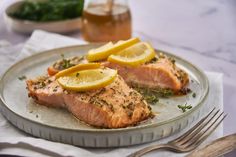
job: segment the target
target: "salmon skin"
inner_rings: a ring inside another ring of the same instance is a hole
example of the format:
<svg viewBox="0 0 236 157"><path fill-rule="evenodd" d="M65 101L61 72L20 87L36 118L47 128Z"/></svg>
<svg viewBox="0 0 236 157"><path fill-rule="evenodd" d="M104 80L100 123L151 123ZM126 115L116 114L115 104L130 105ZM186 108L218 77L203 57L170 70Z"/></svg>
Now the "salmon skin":
<svg viewBox="0 0 236 157"><path fill-rule="evenodd" d="M114 69L117 69L120 76L124 79L127 84L134 87L139 86L137 87L142 87L154 89L166 89L171 90L175 93L177 93L183 89L189 82L189 78L187 73L183 70L176 66L175 61L161 53L159 53L156 57L149 62L145 64L135 67L124 66L106 61L103 61L102 64L103 66ZM59 71L63 69L59 69L56 67L60 67L61 60L56 63L58 64L55 64L50 67L51 71ZM83 61L79 60L84 63L89 62L84 58L83 57Z"/></svg>
<svg viewBox="0 0 236 157"><path fill-rule="evenodd" d="M136 91L129 87L121 77L117 76L114 82L107 86L103 88L97 90L93 90L85 92L79 92L69 91L62 88L55 79L55 77L46 77L41 77L34 80L27 80L26 82L29 93L28 95L34 99L38 103L50 107L54 107L65 108L71 112L75 117L93 126L104 128L121 128L125 127L132 126L148 118L153 116L151 108L140 94Z"/></svg>

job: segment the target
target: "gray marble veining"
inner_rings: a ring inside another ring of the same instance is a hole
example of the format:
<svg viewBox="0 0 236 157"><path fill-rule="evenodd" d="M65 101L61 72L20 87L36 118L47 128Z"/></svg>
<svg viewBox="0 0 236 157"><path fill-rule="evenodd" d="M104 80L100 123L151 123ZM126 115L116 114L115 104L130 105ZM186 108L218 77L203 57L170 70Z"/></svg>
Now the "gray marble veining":
<svg viewBox="0 0 236 157"><path fill-rule="evenodd" d="M207 0L209 1L201 0L196 1L180 0L174 3L170 0L159 0L157 1L152 1L153 5L149 5L149 9L145 13L141 12L135 12L134 16L134 25L135 35L142 36L147 40L154 41L157 47L163 44L165 44L171 47L176 47L182 49L188 50L205 55L228 61L236 64L236 47L235 43L236 39L236 20L235 16L236 1L230 0L226 1ZM143 10L142 0L137 0L136 4L132 10Z"/></svg>

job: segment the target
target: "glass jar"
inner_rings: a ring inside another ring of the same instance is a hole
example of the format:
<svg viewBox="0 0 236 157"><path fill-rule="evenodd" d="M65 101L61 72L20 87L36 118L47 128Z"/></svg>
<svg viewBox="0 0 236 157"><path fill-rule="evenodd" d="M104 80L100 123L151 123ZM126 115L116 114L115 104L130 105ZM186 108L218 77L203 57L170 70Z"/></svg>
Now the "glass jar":
<svg viewBox="0 0 236 157"><path fill-rule="evenodd" d="M132 31L131 20L131 16L127 1L128 0L91 0L85 4L85 7L83 12L82 21L82 36L83 36L85 40L92 42L103 42L112 41L125 40L130 38L131 36Z"/></svg>

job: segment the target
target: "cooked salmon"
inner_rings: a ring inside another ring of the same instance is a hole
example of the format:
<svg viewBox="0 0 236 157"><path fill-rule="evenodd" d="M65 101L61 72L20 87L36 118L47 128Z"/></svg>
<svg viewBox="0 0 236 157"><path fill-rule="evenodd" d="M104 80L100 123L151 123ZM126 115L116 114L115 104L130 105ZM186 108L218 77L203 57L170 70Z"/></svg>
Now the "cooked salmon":
<svg viewBox="0 0 236 157"><path fill-rule="evenodd" d="M182 70L175 65L174 60L169 58L164 55L163 55L155 57L151 62L141 65L137 67L133 67L125 66L109 62L104 62L103 65L110 68L119 70L118 71L119 75L123 77L125 81L128 85L133 86L145 87L154 89L158 88L165 89L170 89L174 91L178 91L185 87L187 83L188 85L189 79L187 73Z"/></svg>
<svg viewBox="0 0 236 157"><path fill-rule="evenodd" d="M53 76L54 75L60 71L71 67L75 65L83 63L87 63L88 61L84 58L86 57L80 56L78 56L66 59L65 60L64 55L62 55L62 59L60 60L59 60L49 67L48 67L47 71L48 71L49 76Z"/></svg>
<svg viewBox="0 0 236 157"><path fill-rule="evenodd" d="M177 92L181 90L187 85L189 81L188 74L183 70L176 66L175 61L172 59L160 53L160 54L155 57L154 59L147 63L139 66L137 67L133 67L125 66L109 62L108 61L102 62L102 65L113 69L117 69L120 76L125 80L128 85L133 86L146 87L156 89L169 89L175 91L173 92ZM56 67L60 67L60 63L62 63L62 61L58 61L57 63L50 67L52 71L58 71L62 70ZM82 62L89 62L84 58L83 57L83 61L79 60ZM50 73L48 74L53 73L53 72L48 72Z"/></svg>
<svg viewBox="0 0 236 157"><path fill-rule="evenodd" d="M41 77L34 80L27 80L27 87L29 92L29 96L33 98L37 103L51 107L60 107L68 109L74 116L83 121L93 126L105 128L120 128L129 126L134 125L152 116L152 112L150 107L139 93L128 86L123 79L119 76L117 76L114 82L103 88L97 90L93 90L85 92L75 92L66 90L62 88L57 82L54 77Z"/></svg>

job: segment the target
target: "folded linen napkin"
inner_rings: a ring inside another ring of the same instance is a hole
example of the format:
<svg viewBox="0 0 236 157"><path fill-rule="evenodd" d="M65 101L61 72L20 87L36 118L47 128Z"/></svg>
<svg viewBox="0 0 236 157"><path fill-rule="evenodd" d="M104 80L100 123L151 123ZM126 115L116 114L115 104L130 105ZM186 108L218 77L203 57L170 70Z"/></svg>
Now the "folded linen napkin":
<svg viewBox="0 0 236 157"><path fill-rule="evenodd" d="M134 146L119 148L97 149L86 148L82 148L66 144L48 141L43 139L33 137L19 130L13 126L0 114L0 154L7 154L27 156L40 156L44 157L49 156L71 156L75 157L80 156L88 156L115 157L126 156L133 152L151 144L164 143L173 139L185 132L187 128L180 132L167 138L157 141L151 143ZM50 49L72 45L87 44L81 40L74 39L60 35L37 30L32 35L29 40L25 44L21 52L19 55L10 55L23 46L21 44L16 46L9 47L5 47L0 48L0 53L5 52L3 56L1 56L1 62L3 62L5 66L0 68L0 74L2 74L6 67L12 64L18 60L38 52ZM218 108L223 109L223 99L222 78L222 74L210 72L206 72L210 83L210 87L209 100L206 105L206 109L215 107ZM223 134L223 125L220 125L214 132L201 146L205 145L211 141L222 136ZM161 151L151 152L145 156L183 156L187 154L178 154L171 152L160 150Z"/></svg>

